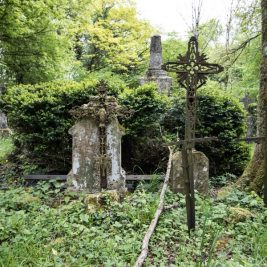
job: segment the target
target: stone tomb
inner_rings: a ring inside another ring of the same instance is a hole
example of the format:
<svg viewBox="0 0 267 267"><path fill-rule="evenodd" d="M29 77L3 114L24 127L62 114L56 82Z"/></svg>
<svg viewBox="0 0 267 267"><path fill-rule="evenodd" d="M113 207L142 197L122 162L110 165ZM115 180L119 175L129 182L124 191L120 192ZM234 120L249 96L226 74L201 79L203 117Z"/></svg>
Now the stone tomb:
<svg viewBox="0 0 267 267"><path fill-rule="evenodd" d="M157 35L156 35L151 38L150 51L150 62L148 70L145 76L140 79L140 84L142 85L149 82L154 82L157 84L158 88L158 92L163 94L170 95L170 89L172 85L172 78L168 76L166 71L162 70L162 51L161 40L161 36Z"/></svg>
<svg viewBox="0 0 267 267"><path fill-rule="evenodd" d="M107 96L105 85L102 84L99 89L99 96L94 96L90 97L89 103L85 104L78 108L72 110L71 113L78 122L68 131L72 136L73 143L72 154L72 169L68 176L68 183L70 187L76 190L81 190L90 193L96 193L101 191L101 189L116 190L125 190L125 177L124 172L121 166L121 138L123 133L122 128L119 124L117 117L118 106L115 98L111 96Z"/></svg>
<svg viewBox="0 0 267 267"><path fill-rule="evenodd" d="M204 194L208 194L209 192L209 161L205 154L199 151L193 150L192 157L193 155L193 167L194 173L193 173L195 188L198 192ZM173 154L172 161L171 171L170 176L170 186L172 190L172 191L182 193L184 194L184 179L183 174L182 157L182 153L181 151L177 151L177 152Z"/></svg>

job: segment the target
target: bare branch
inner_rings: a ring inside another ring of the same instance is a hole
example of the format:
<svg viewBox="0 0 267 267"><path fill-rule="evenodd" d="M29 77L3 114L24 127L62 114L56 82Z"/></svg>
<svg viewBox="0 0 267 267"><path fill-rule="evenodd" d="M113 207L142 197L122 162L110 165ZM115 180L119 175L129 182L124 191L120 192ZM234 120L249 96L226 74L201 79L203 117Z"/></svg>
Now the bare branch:
<svg viewBox="0 0 267 267"><path fill-rule="evenodd" d="M230 50L228 53L228 55L231 54L233 54L240 50L242 50L243 51L249 43L253 40L257 38L262 34L259 33L257 34L256 35L249 38L240 44L238 47L231 49Z"/></svg>
<svg viewBox="0 0 267 267"><path fill-rule="evenodd" d="M137 267L141 267L144 263L148 253L148 247L150 239L157 225L157 223L162 212L164 207L164 199L169 180L171 167L172 157L173 152L171 148L169 147L170 152L167 170L164 182L160 196L158 207L155 213L153 220L152 220L147 232L146 233L144 238L141 252L134 266Z"/></svg>

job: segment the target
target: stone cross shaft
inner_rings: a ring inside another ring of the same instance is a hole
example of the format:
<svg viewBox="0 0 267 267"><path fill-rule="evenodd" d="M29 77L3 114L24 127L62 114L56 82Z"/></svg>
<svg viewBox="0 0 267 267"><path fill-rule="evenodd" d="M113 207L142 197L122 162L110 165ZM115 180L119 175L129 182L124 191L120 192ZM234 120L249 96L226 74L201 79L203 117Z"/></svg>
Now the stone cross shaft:
<svg viewBox="0 0 267 267"><path fill-rule="evenodd" d="M179 84L186 89L187 94L186 95L185 120L185 140L183 140L182 153L182 163L186 197L187 219L189 234L191 229L195 229L195 207L194 184L194 177L192 149L196 140L195 135L196 109L196 90L206 83L208 74L215 74L224 70L222 66L215 64L211 64L207 62L207 56L199 52L198 47L198 42L196 37L191 37L188 44L188 49L185 56L179 55L176 62L168 62L162 66L163 70L174 72L177 74ZM205 139L199 139L198 142L203 142L208 140L204 138Z"/></svg>

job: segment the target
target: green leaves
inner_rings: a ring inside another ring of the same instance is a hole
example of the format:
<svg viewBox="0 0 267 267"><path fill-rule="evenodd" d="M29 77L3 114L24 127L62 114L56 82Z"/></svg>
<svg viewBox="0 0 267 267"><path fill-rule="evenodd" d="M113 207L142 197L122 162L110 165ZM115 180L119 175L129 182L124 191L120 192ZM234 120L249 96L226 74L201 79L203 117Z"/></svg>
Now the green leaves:
<svg viewBox="0 0 267 267"><path fill-rule="evenodd" d="M110 202L93 211L87 211L83 195L70 193L63 191L59 194L50 194L49 198L37 189L42 187L47 189L44 183L32 188L11 188L0 194L0 265L7 266L19 266L22 262L36 266L100 266L120 266L133 265L138 254L139 254L143 236L154 214L158 201L158 193L150 193L143 190L141 185L133 194L126 196L122 202ZM184 195L167 192L165 205L180 203L179 207L163 212L151 241L147 265L167 266L171 264L175 266L233 266L243 262L249 266L263 266L266 262L266 251L265 247L266 237L265 223L267 218L267 213L260 198L255 193L249 194L235 190L229 192L227 197L215 200L196 195L197 227L189 239L187 230ZM254 214L253 218L248 217L237 223L233 223L229 218L231 210L236 210L239 206L248 212ZM18 203L26 199L34 198L38 193L39 199L33 206L23 205L18 211ZM63 200L69 197L68 204ZM60 203L55 207L54 202ZM57 187L55 183L54 193Z"/></svg>

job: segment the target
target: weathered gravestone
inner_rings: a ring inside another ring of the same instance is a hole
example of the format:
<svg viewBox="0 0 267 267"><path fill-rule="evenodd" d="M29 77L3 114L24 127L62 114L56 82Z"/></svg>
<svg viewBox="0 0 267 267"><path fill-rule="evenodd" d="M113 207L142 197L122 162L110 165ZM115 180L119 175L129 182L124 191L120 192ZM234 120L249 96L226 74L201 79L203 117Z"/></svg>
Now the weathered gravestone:
<svg viewBox="0 0 267 267"><path fill-rule="evenodd" d="M248 93L246 93L244 97L240 99L240 102L242 102L247 113L247 130L246 137L250 137L254 134L255 130L255 123L253 114L251 112L250 108L250 104L255 103L256 101L250 97Z"/></svg>
<svg viewBox="0 0 267 267"><path fill-rule="evenodd" d="M8 127L7 124L7 118L5 114L0 110L0 129L6 129ZM3 86L0 86L0 98L3 93L4 89L4 88Z"/></svg>
<svg viewBox="0 0 267 267"><path fill-rule="evenodd" d="M144 78L143 76L140 80L141 85L142 85L149 82L154 82L157 84L159 93L170 95L170 89L172 85L172 78L168 76L166 71L162 70L162 51L161 40L161 36L157 35L156 35L151 38L150 51L150 62L148 70Z"/></svg>
<svg viewBox="0 0 267 267"><path fill-rule="evenodd" d="M121 139L123 132L121 127L117 119L118 104L115 98L111 96L107 96L106 88L103 82L99 88L99 96L91 96L88 104L85 104L78 108L72 110L71 113L77 120L76 124L71 128L69 132L72 136L73 140L72 161L72 170L68 176L68 182L72 188L92 193L100 192L101 189L116 190L125 190L125 177L124 172L121 166Z"/></svg>
<svg viewBox="0 0 267 267"><path fill-rule="evenodd" d="M195 189L199 192L203 194L209 194L209 161L205 154L199 151L193 150L192 153L193 161L192 159L193 165L194 173L193 173ZM172 191L181 193L186 194L185 188L185 184L184 173L182 163L182 151L178 151L173 154L171 171L170 176L170 186Z"/></svg>

